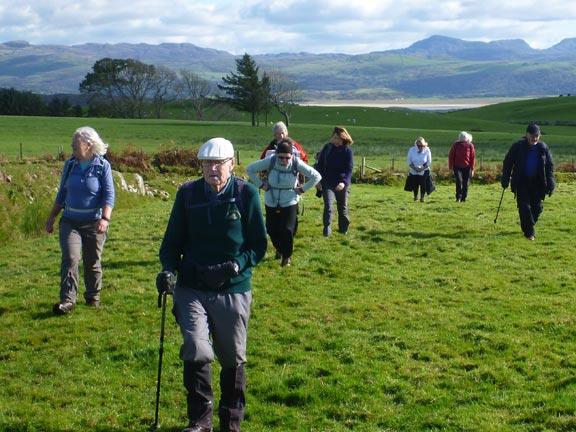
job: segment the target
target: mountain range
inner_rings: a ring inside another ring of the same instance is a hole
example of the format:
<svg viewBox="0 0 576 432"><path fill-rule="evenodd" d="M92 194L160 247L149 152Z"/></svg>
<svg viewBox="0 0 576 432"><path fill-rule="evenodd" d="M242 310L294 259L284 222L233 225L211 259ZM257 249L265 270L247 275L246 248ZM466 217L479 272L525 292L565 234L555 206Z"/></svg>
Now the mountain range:
<svg viewBox="0 0 576 432"><path fill-rule="evenodd" d="M524 40L501 40L489 42L468 41L444 36L433 36L413 44L407 48L353 55L339 53L315 54L307 52L252 55L261 70L278 70L297 81L305 100L331 99L350 100L379 100L402 97L408 98L437 97L461 98L480 97L534 97L576 93L576 38L565 39L548 49L533 49ZM9 88L43 94L77 94L79 84L91 70L95 62L106 57L120 59L132 58L149 64L166 66L174 70L185 68L214 83L221 82L222 77L236 70L235 60L240 57L224 51L199 47L191 43L133 44L101 44L91 43L71 46L55 45L32 45L25 41L10 41L0 44L0 87Z"/></svg>

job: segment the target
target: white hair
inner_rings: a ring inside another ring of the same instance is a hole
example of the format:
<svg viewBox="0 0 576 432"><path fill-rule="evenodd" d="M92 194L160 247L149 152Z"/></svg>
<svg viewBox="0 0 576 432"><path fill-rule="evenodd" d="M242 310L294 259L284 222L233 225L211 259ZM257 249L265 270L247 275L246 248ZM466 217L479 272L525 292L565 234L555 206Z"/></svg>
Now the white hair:
<svg viewBox="0 0 576 432"><path fill-rule="evenodd" d="M288 135L288 131L286 126L282 121L278 121L280 122L275 123L273 127L273 133L275 134L278 132L284 131L286 134L287 135Z"/></svg>
<svg viewBox="0 0 576 432"><path fill-rule="evenodd" d="M88 126L77 128L72 136L80 136L83 141L87 143L92 144L91 151L96 155L102 156L106 153L108 148L108 144L103 141L100 137L96 130Z"/></svg>
<svg viewBox="0 0 576 432"><path fill-rule="evenodd" d="M472 135L465 131L462 131L459 135L459 136L458 140L464 142L472 142Z"/></svg>

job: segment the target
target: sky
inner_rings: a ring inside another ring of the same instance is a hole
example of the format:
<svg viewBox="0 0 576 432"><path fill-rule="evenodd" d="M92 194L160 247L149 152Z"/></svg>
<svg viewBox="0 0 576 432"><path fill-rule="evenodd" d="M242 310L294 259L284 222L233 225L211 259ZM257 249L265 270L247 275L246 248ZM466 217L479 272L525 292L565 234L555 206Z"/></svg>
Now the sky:
<svg viewBox="0 0 576 432"><path fill-rule="evenodd" d="M336 0L209 0L1 0L0 5L0 42L23 40L35 45L77 45L87 43L144 43L156 45L162 43L191 43L200 47L222 50L235 55L250 54L298 53L302 52L359 54L405 48L418 41L434 35L441 35L471 41L487 42L496 40L523 39L534 49L548 48L567 38L576 38L576 2L572 0Z"/></svg>

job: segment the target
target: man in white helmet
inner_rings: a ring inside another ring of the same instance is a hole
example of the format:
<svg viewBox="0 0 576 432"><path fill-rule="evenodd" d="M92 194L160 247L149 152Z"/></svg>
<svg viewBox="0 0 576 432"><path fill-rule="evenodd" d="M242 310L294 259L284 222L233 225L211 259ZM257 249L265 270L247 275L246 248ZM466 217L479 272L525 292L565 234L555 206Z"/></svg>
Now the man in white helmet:
<svg viewBox="0 0 576 432"><path fill-rule="evenodd" d="M182 432L211 432L213 424L213 407L214 399L211 378L211 364L217 356L222 367L220 378L221 397L218 412L221 432L239 432L245 409L245 373L247 330L252 300L251 287L252 268L266 256L267 236L258 192L255 186L233 175L234 151L232 143L224 138L213 138L202 145L198 153L202 166L203 178L183 184L178 190L159 254L162 267L156 281L159 294L172 293L174 298L173 312L180 327L183 338L180 355L184 363L184 385L187 391L187 409L189 424Z"/></svg>

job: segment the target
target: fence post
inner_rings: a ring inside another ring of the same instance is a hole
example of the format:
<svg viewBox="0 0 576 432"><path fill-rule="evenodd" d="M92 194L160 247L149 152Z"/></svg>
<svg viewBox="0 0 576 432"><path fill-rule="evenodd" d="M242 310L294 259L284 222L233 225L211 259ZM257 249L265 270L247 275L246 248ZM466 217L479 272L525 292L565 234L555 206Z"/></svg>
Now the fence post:
<svg viewBox="0 0 576 432"><path fill-rule="evenodd" d="M23 146L21 142L20 143L19 149L20 161L24 160L23 159Z"/></svg>
<svg viewBox="0 0 576 432"><path fill-rule="evenodd" d="M362 161L360 169L360 177L362 181L364 179L365 169L365 157L362 157Z"/></svg>

